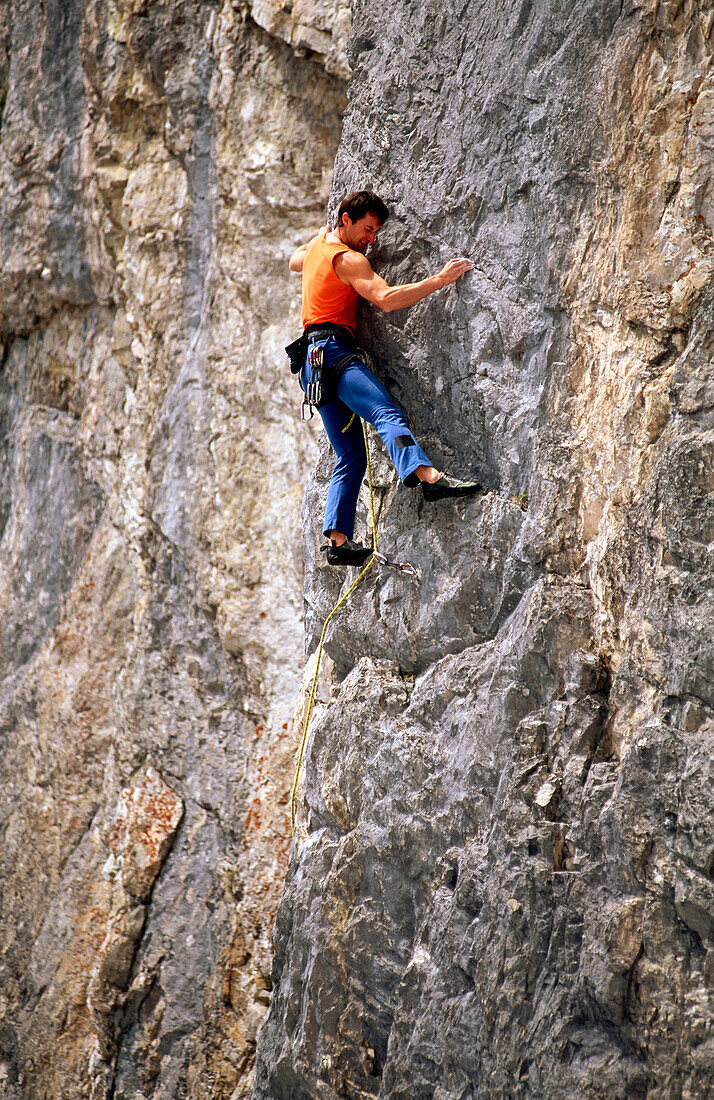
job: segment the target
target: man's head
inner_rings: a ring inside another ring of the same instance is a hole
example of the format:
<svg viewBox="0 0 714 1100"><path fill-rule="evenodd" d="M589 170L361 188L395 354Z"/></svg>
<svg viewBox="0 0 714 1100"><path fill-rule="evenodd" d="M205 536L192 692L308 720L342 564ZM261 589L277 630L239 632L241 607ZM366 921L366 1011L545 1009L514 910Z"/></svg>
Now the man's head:
<svg viewBox="0 0 714 1100"><path fill-rule="evenodd" d="M390 214L385 204L375 193L365 190L352 192L342 200L338 212L336 229L344 243L356 251L365 252L368 246L374 242L377 233Z"/></svg>

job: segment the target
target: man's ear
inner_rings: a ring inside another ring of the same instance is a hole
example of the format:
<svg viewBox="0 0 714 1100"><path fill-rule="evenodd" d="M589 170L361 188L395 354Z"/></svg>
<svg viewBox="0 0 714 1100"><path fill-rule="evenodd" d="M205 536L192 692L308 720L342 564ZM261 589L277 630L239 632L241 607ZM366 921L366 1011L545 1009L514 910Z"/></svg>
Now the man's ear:
<svg viewBox="0 0 714 1100"><path fill-rule="evenodd" d="M346 226L351 220L347 212L343 212L340 223L341 226Z"/></svg>

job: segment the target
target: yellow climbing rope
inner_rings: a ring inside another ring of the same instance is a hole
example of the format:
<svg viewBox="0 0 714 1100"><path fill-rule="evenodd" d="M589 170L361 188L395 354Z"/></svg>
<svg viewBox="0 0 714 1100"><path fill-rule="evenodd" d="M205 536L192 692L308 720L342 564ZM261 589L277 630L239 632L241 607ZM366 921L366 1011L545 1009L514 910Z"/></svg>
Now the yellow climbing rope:
<svg viewBox="0 0 714 1100"><path fill-rule="evenodd" d="M317 652L317 660L304 722L294 778L290 796L291 830L294 835L295 821L295 797L303 759L309 725L313 710L324 641L329 623L372 567L376 559L374 555L377 550L377 527L375 518L370 455L366 426L362 421L367 461L369 500L372 530L372 543L373 555L348 589L340 598L326 618L323 627ZM348 428L354 419L354 415L347 426Z"/></svg>

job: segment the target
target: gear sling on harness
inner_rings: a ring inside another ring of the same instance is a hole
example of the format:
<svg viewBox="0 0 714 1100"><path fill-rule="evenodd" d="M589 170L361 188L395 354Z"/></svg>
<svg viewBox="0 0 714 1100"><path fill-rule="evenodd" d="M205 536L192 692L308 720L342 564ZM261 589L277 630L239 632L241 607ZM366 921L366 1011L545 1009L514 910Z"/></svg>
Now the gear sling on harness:
<svg viewBox="0 0 714 1100"><path fill-rule="evenodd" d="M324 354L323 346L313 343L309 349L307 358L310 369L310 374L301 408L302 420L311 419L314 414L314 408L318 408L324 403L323 380Z"/></svg>

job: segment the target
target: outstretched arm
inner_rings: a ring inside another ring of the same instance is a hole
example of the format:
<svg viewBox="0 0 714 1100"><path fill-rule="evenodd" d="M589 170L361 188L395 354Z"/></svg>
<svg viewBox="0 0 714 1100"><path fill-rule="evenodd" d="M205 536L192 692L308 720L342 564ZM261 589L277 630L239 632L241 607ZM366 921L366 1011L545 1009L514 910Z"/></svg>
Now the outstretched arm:
<svg viewBox="0 0 714 1100"><path fill-rule="evenodd" d="M467 271L473 269L474 265L470 260L463 258L451 259L438 274L413 283L390 286L383 278L373 271L371 265L365 256L355 251L338 254L334 261L334 269L341 281L351 286L364 298L384 311L389 312L410 306L438 290L454 282Z"/></svg>
<svg viewBox="0 0 714 1100"><path fill-rule="evenodd" d="M298 247L290 258L289 265L289 269L294 272L300 272L302 271L305 254L310 245L326 227L321 227L316 236L306 243Z"/></svg>

